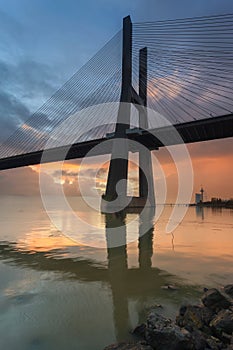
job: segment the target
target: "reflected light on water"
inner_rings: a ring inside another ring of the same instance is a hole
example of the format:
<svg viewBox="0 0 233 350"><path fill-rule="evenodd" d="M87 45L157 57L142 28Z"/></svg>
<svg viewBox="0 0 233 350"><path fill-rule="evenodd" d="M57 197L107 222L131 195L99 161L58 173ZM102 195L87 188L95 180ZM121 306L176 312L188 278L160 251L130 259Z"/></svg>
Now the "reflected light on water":
<svg viewBox="0 0 233 350"><path fill-rule="evenodd" d="M123 223L136 218L134 214L122 213L118 216L98 214L90 220L105 228L106 249L97 249L72 241L51 225L48 216L44 211L39 198L7 197L0 199L4 202L1 213L0 271L1 275L0 296L0 346L12 350L20 350L31 349L36 346L41 349L55 348L59 350L64 348L89 350L100 349L110 343L131 338L129 331L139 322L143 321L148 307L159 304L164 306L157 310L169 316L174 316L180 304L186 301L197 302L203 286L220 286L233 281L233 221L233 214L232 210L213 211L210 207L198 212L195 207L190 207L183 221L172 234L165 234L165 228L172 208L166 206L161 217L146 234L142 235L144 222L135 220L133 231L129 233ZM134 243L114 248L107 248L112 238L110 228L120 225L118 233L126 240L128 234L135 235ZM78 199L72 197L73 205L85 221L88 211L78 209ZM170 291L162 288L170 284L175 285L176 290ZM144 221L153 220L149 212ZM62 213L60 220L66 219ZM85 239L88 245L88 233Z"/></svg>

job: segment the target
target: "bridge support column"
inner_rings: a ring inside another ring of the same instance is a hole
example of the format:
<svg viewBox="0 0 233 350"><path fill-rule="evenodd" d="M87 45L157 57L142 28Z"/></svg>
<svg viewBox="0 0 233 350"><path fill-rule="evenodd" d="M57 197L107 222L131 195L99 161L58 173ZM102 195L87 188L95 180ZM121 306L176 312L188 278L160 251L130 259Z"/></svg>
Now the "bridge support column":
<svg viewBox="0 0 233 350"><path fill-rule="evenodd" d="M126 104L120 104L115 133L115 138L117 139L121 138L123 142L113 141L112 157L111 158L108 176L105 196L103 198L107 201L111 201L117 199L117 183L122 184L119 193L122 197L127 197L128 160L128 146L126 130L130 128L130 109L131 95L132 73L132 25L130 16L123 19L123 43L122 66L122 85L120 102L126 102Z"/></svg>
<svg viewBox="0 0 233 350"><path fill-rule="evenodd" d="M129 16L123 19L123 44L122 67L122 83L120 103L113 143L112 154L110 163L105 196L103 194L104 204L102 200L102 211L105 211L106 206L119 207L123 208L127 207L134 208L143 207L146 205L155 206L152 166L150 149L139 150L139 197L133 197L130 202L127 197L128 161L129 150L127 130L130 128L131 103L134 103L139 112L139 128L148 129L148 121L146 108L147 104L147 48L140 50L139 57L139 94L132 88L132 24Z"/></svg>
<svg viewBox="0 0 233 350"><path fill-rule="evenodd" d="M152 164L151 151L145 147L139 153L139 197L148 199L151 206L155 206L154 188L153 177L153 171ZM147 103L147 47L141 49L139 53L139 96L143 102L143 106L139 110L139 127L146 131L148 128Z"/></svg>

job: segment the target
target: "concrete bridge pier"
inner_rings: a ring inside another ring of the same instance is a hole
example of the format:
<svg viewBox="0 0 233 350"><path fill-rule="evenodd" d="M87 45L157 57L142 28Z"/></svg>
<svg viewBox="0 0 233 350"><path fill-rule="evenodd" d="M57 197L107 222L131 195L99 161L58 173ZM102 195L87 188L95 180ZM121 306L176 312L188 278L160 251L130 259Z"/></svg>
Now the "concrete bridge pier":
<svg viewBox="0 0 233 350"><path fill-rule="evenodd" d="M128 164L129 148L127 129L130 129L131 102L137 108L139 116L139 128L148 129L148 118L146 109L147 105L147 47L141 49L139 53L139 94L135 91L132 85L132 24L130 16L123 18L123 44L122 67L122 83L120 104L115 132L114 136L112 152L105 194L102 201L101 208L101 212L112 212L126 208L142 208L146 206L155 206L151 152L144 147L139 152L139 197L127 197Z"/></svg>

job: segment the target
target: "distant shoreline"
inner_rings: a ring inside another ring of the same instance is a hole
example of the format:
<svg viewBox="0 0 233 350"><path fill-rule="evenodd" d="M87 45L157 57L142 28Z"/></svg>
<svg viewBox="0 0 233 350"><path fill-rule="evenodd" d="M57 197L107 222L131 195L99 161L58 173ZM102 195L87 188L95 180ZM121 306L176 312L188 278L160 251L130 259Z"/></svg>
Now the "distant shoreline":
<svg viewBox="0 0 233 350"><path fill-rule="evenodd" d="M226 202L215 203L209 202L205 202L197 204L195 203L190 204L189 206L193 206L201 208L205 207L214 208L212 209L218 208L233 209L233 203L232 201L228 201Z"/></svg>

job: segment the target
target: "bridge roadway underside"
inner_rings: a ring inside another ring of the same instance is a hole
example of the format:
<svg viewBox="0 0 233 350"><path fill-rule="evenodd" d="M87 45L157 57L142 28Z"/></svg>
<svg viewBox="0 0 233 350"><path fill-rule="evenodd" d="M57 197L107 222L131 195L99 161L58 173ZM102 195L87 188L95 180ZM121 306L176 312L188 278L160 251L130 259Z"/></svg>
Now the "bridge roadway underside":
<svg viewBox="0 0 233 350"><path fill-rule="evenodd" d="M181 144L183 139L183 143L191 143L233 137L233 113L224 116L208 118L174 125L175 126L166 126L148 131L144 130L140 134L132 129L128 136L129 140L132 140L142 144L151 150L155 150L161 147ZM64 151L68 150L65 159L67 160L81 158L85 157L94 147L101 144L102 147L98 147L98 151L92 152L92 156L96 156L106 154L110 154L112 150L112 145L113 139L101 138L103 139L98 139L74 144L69 147L63 146L46 150L46 156L42 157L44 150L28 153L0 159L0 170L3 170L31 165L39 164L42 162L46 163L51 162L62 161L63 157ZM136 153L138 150L136 146L135 148L129 150Z"/></svg>

